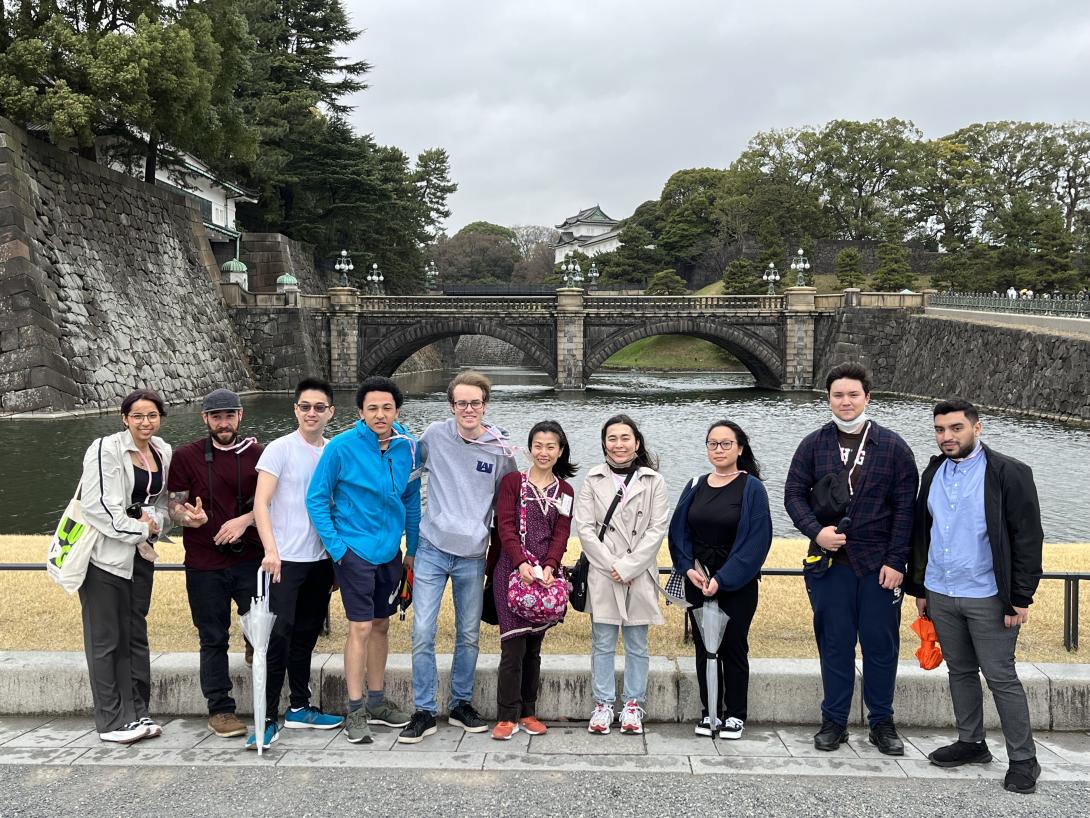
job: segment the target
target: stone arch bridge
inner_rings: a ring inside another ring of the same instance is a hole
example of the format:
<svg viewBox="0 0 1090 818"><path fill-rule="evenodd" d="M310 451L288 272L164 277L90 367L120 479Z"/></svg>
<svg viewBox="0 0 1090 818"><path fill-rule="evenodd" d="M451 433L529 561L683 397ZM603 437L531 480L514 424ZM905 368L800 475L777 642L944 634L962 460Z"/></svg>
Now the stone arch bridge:
<svg viewBox="0 0 1090 818"><path fill-rule="evenodd" d="M559 390L580 390L610 356L635 341L654 335L677 334L699 337L723 347L746 366L760 387L779 389L810 389L821 373L817 370L835 329L837 313L853 293L820 295L811 287L795 287L781 295L656 297L588 294L579 289L559 289L555 295L495 297L487 296L364 296L353 288L333 288L325 295L288 294L291 304L321 317L328 330L329 375L335 386L350 387L369 374L391 375L402 362L422 347L452 336L478 334L500 339L514 346L551 377ZM871 305L901 308L923 308L922 295L889 295L886 303Z"/></svg>

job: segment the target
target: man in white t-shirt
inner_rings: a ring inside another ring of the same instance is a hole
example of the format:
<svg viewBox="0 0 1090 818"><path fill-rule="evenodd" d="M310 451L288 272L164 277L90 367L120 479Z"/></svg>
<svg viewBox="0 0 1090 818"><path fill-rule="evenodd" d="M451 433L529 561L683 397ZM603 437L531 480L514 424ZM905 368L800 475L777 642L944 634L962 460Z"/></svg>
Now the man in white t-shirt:
<svg viewBox="0 0 1090 818"><path fill-rule="evenodd" d="M258 478L254 507L255 521L265 552L262 567L271 574L270 608L277 617L267 654L266 719L263 742L266 748L279 737L279 702L286 672L290 689L290 707L284 718L284 728L336 729L344 722L342 717L325 714L311 704L309 682L312 653L326 617L334 579L331 561L306 511L306 493L325 444L324 429L334 413L332 389L327 382L307 377L296 386L294 409L298 429L268 444L257 464ZM256 735L248 736L246 749L256 749Z"/></svg>

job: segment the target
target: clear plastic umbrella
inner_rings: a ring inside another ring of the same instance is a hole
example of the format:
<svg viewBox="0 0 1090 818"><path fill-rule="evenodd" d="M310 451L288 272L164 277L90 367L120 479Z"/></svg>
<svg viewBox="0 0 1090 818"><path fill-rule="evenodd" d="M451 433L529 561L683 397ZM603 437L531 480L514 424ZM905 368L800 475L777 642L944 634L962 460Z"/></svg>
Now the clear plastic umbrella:
<svg viewBox="0 0 1090 818"><path fill-rule="evenodd" d="M257 596L252 598L249 611L239 619L244 633L254 650L252 669L253 687L254 733L258 754L262 755L265 730L267 670L267 651L273 627L277 617L269 608L269 586L272 578L269 573L259 568L257 572Z"/></svg>
<svg viewBox="0 0 1090 818"><path fill-rule="evenodd" d="M695 622L699 630L707 652L707 658L705 670L708 693L708 713L712 729L711 734L713 741L716 735L715 725L718 718L719 687L718 670L718 652L730 617L720 608L714 596L706 599L702 606L691 610Z"/></svg>

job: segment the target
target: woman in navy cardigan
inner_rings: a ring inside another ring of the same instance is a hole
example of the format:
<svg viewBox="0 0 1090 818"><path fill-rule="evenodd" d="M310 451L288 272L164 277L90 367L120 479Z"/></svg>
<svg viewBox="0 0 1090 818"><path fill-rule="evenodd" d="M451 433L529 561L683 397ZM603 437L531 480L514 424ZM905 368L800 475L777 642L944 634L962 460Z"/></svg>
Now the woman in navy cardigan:
<svg viewBox="0 0 1090 818"><path fill-rule="evenodd" d="M731 420L713 422L706 435L707 456L714 470L689 481L680 497L669 528L669 545L675 571L685 576L685 599L696 608L713 598L730 618L721 644L718 648L719 700L709 707L705 670L709 646L705 646L698 629L693 622L697 675L703 714L695 729L696 735L711 736L717 728L721 739L739 739L747 716L749 670L748 655L748 631L757 606L760 571L771 545L772 531L768 497L760 477L760 466L752 453L746 433Z"/></svg>

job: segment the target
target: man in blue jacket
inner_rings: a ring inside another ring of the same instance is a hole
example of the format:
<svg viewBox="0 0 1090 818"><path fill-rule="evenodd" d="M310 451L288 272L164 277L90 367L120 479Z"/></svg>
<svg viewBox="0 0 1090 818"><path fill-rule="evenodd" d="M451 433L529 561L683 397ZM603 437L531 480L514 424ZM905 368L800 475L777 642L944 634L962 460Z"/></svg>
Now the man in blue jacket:
<svg viewBox="0 0 1090 818"><path fill-rule="evenodd" d="M933 458L922 475L905 590L917 598L918 613L933 620L949 670L949 681L959 740L932 752L928 759L937 766L951 767L992 761L985 739L982 690L978 674L982 672L991 690L1006 742L1009 767L1004 780L1005 790L1020 793L1034 793L1039 772L1026 695L1016 671L1015 650L1020 627L1026 621L1042 572L1043 533L1038 498L1030 467L981 443L982 426L974 404L956 399L938 403L933 410L935 435L941 454Z"/></svg>
<svg viewBox="0 0 1090 818"><path fill-rule="evenodd" d="M870 420L865 411L870 400L871 376L863 365L846 362L831 369L825 381L833 420L803 439L794 455L785 484L785 506L797 529L811 540L811 553L824 571L808 571L804 579L811 604L823 683L822 726L813 739L817 750L834 751L848 739L847 723L854 689L857 642L863 654L863 698L868 711L869 739L884 755L903 755L904 747L893 722L893 701L898 658L902 584L908 556L918 475L912 451L900 436ZM847 491L847 505L831 513L830 504L822 501L822 488L834 482Z"/></svg>
<svg viewBox="0 0 1090 818"><path fill-rule="evenodd" d="M401 542L403 531L410 554L417 546L420 518L420 487L416 461L416 440L396 421L404 396L395 382L385 377L368 377L359 387L356 398L360 421L325 444L306 497L309 516L331 557L350 628L343 653L348 700L345 733L349 743L371 743L372 737L368 722L395 727L405 727L411 717L384 698L385 668L387 660L389 618L396 606L396 594L402 574ZM365 668L367 685L366 703L364 699Z"/></svg>

